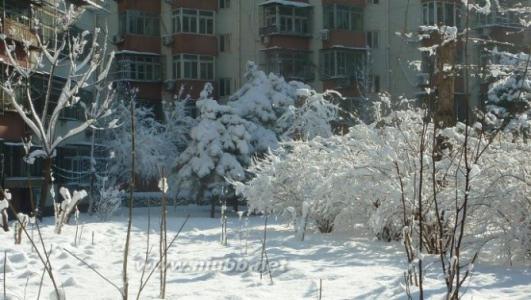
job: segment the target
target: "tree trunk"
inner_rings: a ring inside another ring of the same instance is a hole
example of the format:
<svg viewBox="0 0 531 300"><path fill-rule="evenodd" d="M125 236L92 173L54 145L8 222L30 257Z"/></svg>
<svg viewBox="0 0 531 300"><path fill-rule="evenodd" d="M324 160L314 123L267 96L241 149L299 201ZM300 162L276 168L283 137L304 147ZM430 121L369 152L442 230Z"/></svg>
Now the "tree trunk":
<svg viewBox="0 0 531 300"><path fill-rule="evenodd" d="M48 157L44 159L42 168L43 180L41 188L41 192L39 204L39 214L42 218L42 216L45 211L47 203L49 190L53 183L52 181L51 174L52 162L53 162L52 158Z"/></svg>
<svg viewBox="0 0 531 300"><path fill-rule="evenodd" d="M215 218L215 209L216 203L214 202L216 202L214 197L211 197L211 205L210 216L211 218Z"/></svg>
<svg viewBox="0 0 531 300"><path fill-rule="evenodd" d="M5 209L1 211L0 212L2 219L3 230L6 232L10 231L9 230L9 228L7 216L7 209Z"/></svg>
<svg viewBox="0 0 531 300"><path fill-rule="evenodd" d="M444 128L453 126L456 124L455 103L455 69L456 43L452 41L442 44L442 41L437 49L436 64L436 87L438 96L434 118L435 124L438 128Z"/></svg>
<svg viewBox="0 0 531 300"><path fill-rule="evenodd" d="M90 184L89 191L90 189L89 196L89 202L88 211L89 215L92 215L94 208L94 188L96 176L96 165L94 164L95 158L94 160L95 142L95 129L92 129L91 144L91 156L90 154L91 163L90 161L91 171Z"/></svg>

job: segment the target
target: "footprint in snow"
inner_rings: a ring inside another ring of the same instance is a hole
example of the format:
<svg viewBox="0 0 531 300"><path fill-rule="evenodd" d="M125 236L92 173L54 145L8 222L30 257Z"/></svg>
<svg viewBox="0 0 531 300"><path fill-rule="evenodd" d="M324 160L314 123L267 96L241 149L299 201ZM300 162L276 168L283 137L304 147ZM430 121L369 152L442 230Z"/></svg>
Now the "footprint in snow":
<svg viewBox="0 0 531 300"><path fill-rule="evenodd" d="M8 256L9 260L13 263L26 263L28 260L27 256L23 253L18 253Z"/></svg>
<svg viewBox="0 0 531 300"><path fill-rule="evenodd" d="M9 257L7 257L4 263L4 259L0 260L0 273L7 273L14 272L16 269L11 262ZM4 267L5 265L5 269L4 271Z"/></svg>
<svg viewBox="0 0 531 300"><path fill-rule="evenodd" d="M72 277L70 277L64 281L62 285L64 286L62 287L70 287L77 286L79 285L76 280Z"/></svg>
<svg viewBox="0 0 531 300"><path fill-rule="evenodd" d="M29 270L27 270L23 272L16 277L19 279L23 279L30 278L38 274L34 272Z"/></svg>
<svg viewBox="0 0 531 300"><path fill-rule="evenodd" d="M61 253L57 254L56 257L58 259L66 259L70 256L65 252L61 251Z"/></svg>

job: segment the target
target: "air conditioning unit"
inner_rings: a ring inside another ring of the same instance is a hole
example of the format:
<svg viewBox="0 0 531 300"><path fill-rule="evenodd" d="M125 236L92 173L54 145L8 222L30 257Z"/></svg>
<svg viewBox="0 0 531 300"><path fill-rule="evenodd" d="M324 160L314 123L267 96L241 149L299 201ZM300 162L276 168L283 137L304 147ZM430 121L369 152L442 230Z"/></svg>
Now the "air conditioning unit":
<svg viewBox="0 0 531 300"><path fill-rule="evenodd" d="M124 37L121 35L114 35L112 39L113 43L116 44L120 43L124 41Z"/></svg>
<svg viewBox="0 0 531 300"><path fill-rule="evenodd" d="M174 40L174 39L173 35L164 35L162 38L163 45L166 46L171 46L173 44Z"/></svg>
<svg viewBox="0 0 531 300"><path fill-rule="evenodd" d="M321 40L325 41L329 40L330 36L330 31L327 29L323 29L325 30L321 30Z"/></svg>
<svg viewBox="0 0 531 300"><path fill-rule="evenodd" d="M429 74L427 73L418 73L416 77L417 82L417 86L425 86L429 85L430 81Z"/></svg>
<svg viewBox="0 0 531 300"><path fill-rule="evenodd" d="M173 80L168 80L164 82L164 87L166 91L173 91L175 90L176 82Z"/></svg>

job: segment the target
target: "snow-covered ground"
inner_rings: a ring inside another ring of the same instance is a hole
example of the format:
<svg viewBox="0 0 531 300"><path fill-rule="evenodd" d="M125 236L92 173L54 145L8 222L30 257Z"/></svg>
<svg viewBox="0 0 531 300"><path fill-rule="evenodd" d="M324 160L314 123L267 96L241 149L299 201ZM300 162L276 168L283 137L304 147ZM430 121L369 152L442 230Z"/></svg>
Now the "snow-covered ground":
<svg viewBox="0 0 531 300"><path fill-rule="evenodd" d="M172 238L189 212L192 216L169 254L170 268L167 281L167 299L318 299L320 280L322 280L322 299L406 299L403 287L404 256L400 244L379 242L365 236L361 231L348 234L336 233L326 235L309 233L303 243L296 238L291 229L278 220L270 220L267 235L267 256L272 268L273 284L266 273L261 280L259 272L253 271L260 259L264 219L258 215L250 217L248 226L236 216L229 217L229 246L220 245L220 220L207 218L208 208L178 207L176 211L169 209L168 228L168 239ZM62 249L66 247L121 287L122 256L126 226L126 218L122 216L114 217L111 221L104 223L82 214L78 234L82 232L80 244L74 245L76 226L65 226L62 236L53 233L53 219L46 219L42 230L47 248L52 246L51 262L54 274L62 284L67 299L121 299L118 291ZM22 245L14 246L12 233L0 234L0 270L3 269L3 252L7 251L6 283L8 299L36 299L43 268L41 263L25 237ZM531 299L531 270L517 267L499 267L478 265L465 294L465 299ZM130 291L132 298L136 298L146 249L147 209L135 209L130 264ZM445 289L439 277L438 264L434 263L427 268L426 291L430 299L441 299ZM153 261L158 260L158 208L152 208L151 256ZM158 272L156 272L140 299L157 299L159 283ZM45 274L41 299L48 299L53 292L51 283ZM0 281L0 291L4 283ZM91 240L94 233L94 245ZM248 266L250 270L242 271Z"/></svg>

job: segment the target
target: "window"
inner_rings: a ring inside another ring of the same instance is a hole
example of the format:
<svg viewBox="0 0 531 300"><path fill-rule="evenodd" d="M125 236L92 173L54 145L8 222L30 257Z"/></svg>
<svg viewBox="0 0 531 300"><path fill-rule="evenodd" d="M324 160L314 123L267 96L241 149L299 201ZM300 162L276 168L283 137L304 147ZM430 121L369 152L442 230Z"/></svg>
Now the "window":
<svg viewBox="0 0 531 300"><path fill-rule="evenodd" d="M200 11L199 14L199 33L202 34L213 34L214 30L214 13L211 11Z"/></svg>
<svg viewBox="0 0 531 300"><path fill-rule="evenodd" d="M27 164L23 159L26 155L23 146L19 144L5 142L0 144L0 154L2 154L4 154L4 175L7 177L26 177L29 170L30 176L42 176L42 159L37 159L34 164ZM37 147L32 147L31 152L39 148ZM0 159L3 157L0 155Z"/></svg>
<svg viewBox="0 0 531 300"><path fill-rule="evenodd" d="M271 27L273 32L278 32L292 34L309 34L309 11L307 8L303 8L287 6L269 6L264 8L264 13L265 27Z"/></svg>
<svg viewBox="0 0 531 300"><path fill-rule="evenodd" d="M221 9L230 8L231 1L229 0L219 0L219 8Z"/></svg>
<svg viewBox="0 0 531 300"><path fill-rule="evenodd" d="M39 21L41 25L39 29L39 34L44 43L48 42L53 46L55 35L56 25L57 23L55 13L51 10L44 8L39 9L35 10L35 18Z"/></svg>
<svg viewBox="0 0 531 300"><path fill-rule="evenodd" d="M381 91L380 84L380 76L378 75L371 75L369 76L370 88L370 92L373 93L378 93Z"/></svg>
<svg viewBox="0 0 531 300"><path fill-rule="evenodd" d="M140 11L129 10L119 15L119 29L121 34L126 34L124 33L152 36L160 36L160 20L158 15L154 13L151 13Z"/></svg>
<svg viewBox="0 0 531 300"><path fill-rule="evenodd" d="M214 34L214 12L210 11L187 9L178 9L172 12L172 29L173 33L185 33L208 34Z"/></svg>
<svg viewBox="0 0 531 300"><path fill-rule="evenodd" d="M516 27L520 28L521 26L519 18L518 13L508 11L504 12L493 11L489 14L477 13L477 21L479 26L498 25L503 25L511 27Z"/></svg>
<svg viewBox="0 0 531 300"><path fill-rule="evenodd" d="M116 77L120 80L145 81L161 81L161 64L159 56L151 55L118 55L116 61L118 65L117 73Z"/></svg>
<svg viewBox="0 0 531 300"><path fill-rule="evenodd" d="M219 81L219 96L222 97L230 96L231 94L231 79L229 78L221 78Z"/></svg>
<svg viewBox="0 0 531 300"><path fill-rule="evenodd" d="M370 0L369 3L374 4L379 4L379 0Z"/></svg>
<svg viewBox="0 0 531 300"><path fill-rule="evenodd" d="M231 35L229 34L224 34L219 37L219 51L222 52L230 52L231 46Z"/></svg>
<svg viewBox="0 0 531 300"><path fill-rule="evenodd" d="M214 61L213 57L209 56L200 56L199 61L199 79L204 80L210 80L214 79Z"/></svg>
<svg viewBox="0 0 531 300"><path fill-rule="evenodd" d="M422 7L423 17L423 25L438 25L443 24L449 26L458 26L458 8L456 4L452 2L440 1L431 1L423 3Z"/></svg>
<svg viewBox="0 0 531 300"><path fill-rule="evenodd" d="M324 8L324 12L323 16L324 20L324 29L336 29L352 31L363 31L363 18L362 9L357 7L352 6L332 4L333 5L326 5Z"/></svg>
<svg viewBox="0 0 531 300"><path fill-rule="evenodd" d="M204 80L214 80L214 57L210 56L203 56L187 54L179 54L174 56L173 63L173 72L172 72L174 79Z"/></svg>
<svg viewBox="0 0 531 300"><path fill-rule="evenodd" d="M184 9L181 11L182 15L181 19L182 21L181 32L190 33L197 33L197 11L193 10Z"/></svg>
<svg viewBox="0 0 531 300"><path fill-rule="evenodd" d="M367 43L370 48L375 49L379 47L379 32L377 31L371 31L367 32Z"/></svg>
<svg viewBox="0 0 531 300"><path fill-rule="evenodd" d="M314 79L313 69L310 57L311 53L307 51L279 50L270 50L265 53L264 61L262 65L267 72L271 72L284 77L288 80L310 81Z"/></svg>
<svg viewBox="0 0 531 300"><path fill-rule="evenodd" d="M363 70L364 66L364 53L363 51L336 49L331 50L323 50L321 53L321 75L322 79L337 78L347 78L355 75L355 73Z"/></svg>

